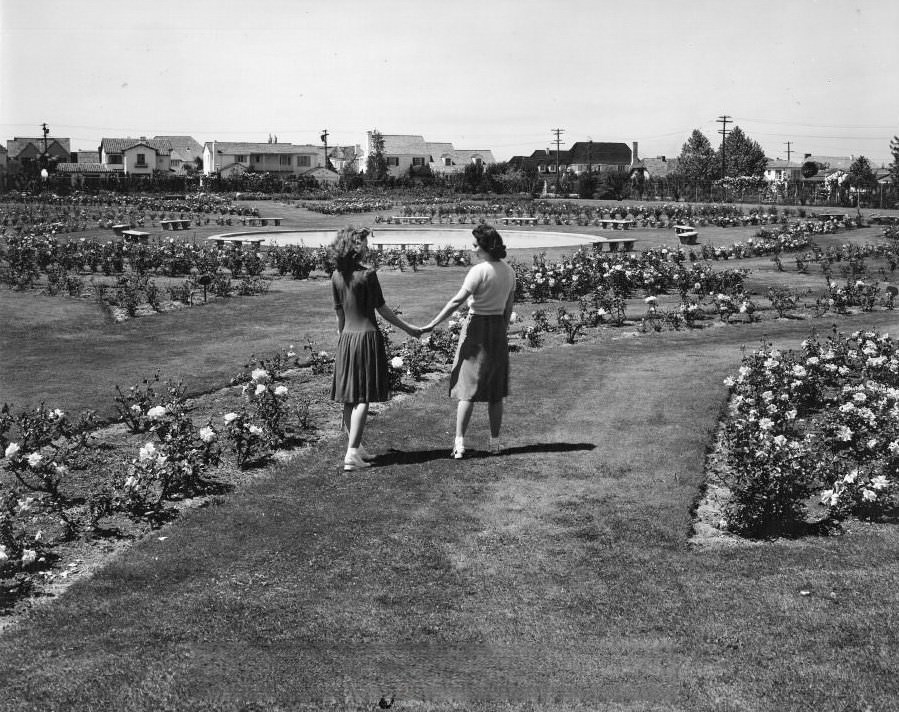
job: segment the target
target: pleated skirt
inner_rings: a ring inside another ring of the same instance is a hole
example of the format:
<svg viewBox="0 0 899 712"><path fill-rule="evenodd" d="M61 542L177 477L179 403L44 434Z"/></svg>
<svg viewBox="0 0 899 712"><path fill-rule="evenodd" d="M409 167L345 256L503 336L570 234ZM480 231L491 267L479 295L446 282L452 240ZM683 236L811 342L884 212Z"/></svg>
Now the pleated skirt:
<svg viewBox="0 0 899 712"><path fill-rule="evenodd" d="M509 363L508 342L505 321L503 315L472 315L462 328L450 378L449 395L459 400L483 402L495 402L507 397L509 390Z"/></svg>
<svg viewBox="0 0 899 712"><path fill-rule="evenodd" d="M334 373L330 399L344 403L385 402L390 398L388 367L383 335L375 330L355 332L345 330L339 337L335 358Z"/></svg>

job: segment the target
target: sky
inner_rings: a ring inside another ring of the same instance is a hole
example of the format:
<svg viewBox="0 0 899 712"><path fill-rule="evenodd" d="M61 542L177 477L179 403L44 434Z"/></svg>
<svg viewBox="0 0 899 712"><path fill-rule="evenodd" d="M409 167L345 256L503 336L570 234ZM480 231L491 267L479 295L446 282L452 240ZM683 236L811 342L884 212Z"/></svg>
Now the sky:
<svg viewBox="0 0 899 712"><path fill-rule="evenodd" d="M554 130L559 128L562 150L579 141L638 143L639 157L676 156L695 128L718 147L722 115L760 145L770 157L801 161L804 155L866 156L876 165L890 161L889 140L899 133L899 41L899 1L883 0L431 0L0 0L0 140L40 136L43 122L54 137L70 137L72 150L96 150L102 137L190 135L200 141L277 141L316 145L327 128L329 145L365 145L367 131L418 135L462 149L491 150L498 161L556 146Z"/></svg>

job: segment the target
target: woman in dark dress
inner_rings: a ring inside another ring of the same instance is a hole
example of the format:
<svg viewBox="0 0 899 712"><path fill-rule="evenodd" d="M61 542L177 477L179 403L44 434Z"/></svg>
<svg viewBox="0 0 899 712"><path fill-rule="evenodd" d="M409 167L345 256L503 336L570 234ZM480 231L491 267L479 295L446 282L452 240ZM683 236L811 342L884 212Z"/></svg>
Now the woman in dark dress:
<svg viewBox="0 0 899 712"><path fill-rule="evenodd" d="M332 400L344 403L343 416L343 427L348 436L348 447L344 460L344 470L349 471L369 466L371 457L361 445L370 403L389 400L389 380L384 338L377 325L376 312L388 322L415 337L421 336L423 330L402 320L386 305L376 271L361 264L367 254L369 229L346 227L339 232L332 246L336 262L336 268L332 275L332 289L339 336L331 394Z"/></svg>

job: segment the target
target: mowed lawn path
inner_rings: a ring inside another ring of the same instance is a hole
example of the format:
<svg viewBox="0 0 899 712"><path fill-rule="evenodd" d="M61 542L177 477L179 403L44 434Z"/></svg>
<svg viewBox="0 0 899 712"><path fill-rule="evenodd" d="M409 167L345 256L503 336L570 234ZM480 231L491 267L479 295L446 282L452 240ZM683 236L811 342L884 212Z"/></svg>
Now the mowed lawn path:
<svg viewBox="0 0 899 712"><path fill-rule="evenodd" d="M689 545L691 509L699 496L705 455L727 395L722 380L739 366L741 344L754 349L765 336L782 346L795 346L810 326L769 322L764 325L613 339L514 355L512 396L507 402L507 453L486 457L486 414L476 410L468 460L449 460L454 408L441 383L405 399L370 420L367 442L382 456L371 470L342 474L340 443L326 444L266 473L243 492L187 516L144 541L0 638L0 706L4 709L191 710L372 709L381 695L396 695L395 709L569 709L677 709L844 709L847 703L895 699L897 535L887 527L861 527L839 537L702 549ZM884 314L845 326L846 331L879 321L884 331L898 326L895 316Z"/></svg>

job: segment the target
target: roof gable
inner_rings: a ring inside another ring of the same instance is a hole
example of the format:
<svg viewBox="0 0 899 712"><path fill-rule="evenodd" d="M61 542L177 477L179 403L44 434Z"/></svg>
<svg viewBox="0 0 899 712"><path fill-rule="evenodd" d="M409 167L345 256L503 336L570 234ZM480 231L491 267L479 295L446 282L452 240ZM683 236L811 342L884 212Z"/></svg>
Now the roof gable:
<svg viewBox="0 0 899 712"><path fill-rule="evenodd" d="M32 138L28 137L16 137L7 141L7 150L10 158L16 158L27 146L32 145L37 149L38 153L42 153L45 138L41 137ZM48 136L46 139L47 143L47 149L49 154L55 143L58 148L55 153L70 153L70 139L66 138L56 138Z"/></svg>
<svg viewBox="0 0 899 712"><path fill-rule="evenodd" d="M102 138L100 146L100 151L116 154L121 153L134 147L140 145L144 145L152 149L161 154L167 154L171 153L172 148L170 143L166 140L127 137L123 138Z"/></svg>

